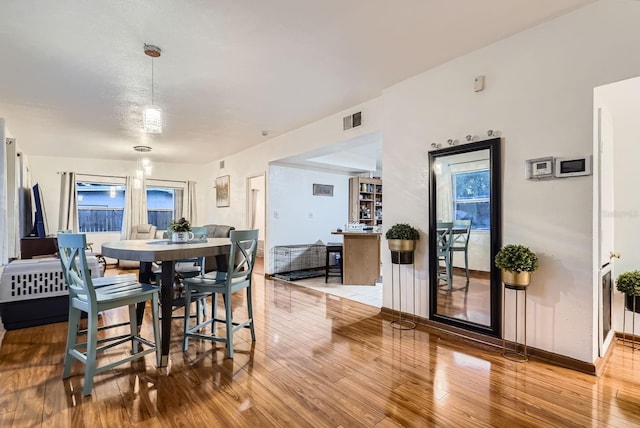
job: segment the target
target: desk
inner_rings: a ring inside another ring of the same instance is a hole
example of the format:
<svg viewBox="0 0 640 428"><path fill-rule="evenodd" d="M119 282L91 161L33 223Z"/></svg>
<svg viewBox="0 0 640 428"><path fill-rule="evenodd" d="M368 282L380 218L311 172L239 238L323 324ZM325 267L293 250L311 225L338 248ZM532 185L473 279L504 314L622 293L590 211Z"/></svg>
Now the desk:
<svg viewBox="0 0 640 428"><path fill-rule="evenodd" d="M343 283L350 285L375 285L375 281L380 277L380 237L381 233L377 232L361 231L331 232L335 235L343 235L344 240L343 245Z"/></svg>
<svg viewBox="0 0 640 428"><path fill-rule="evenodd" d="M151 262L161 262L161 293L160 300L162 305L161 342L161 366L167 366L170 345L171 331L173 286L176 260L209 256L214 256L229 253L231 244L228 238L208 238L207 242L191 243L170 243L160 240L124 240L102 244L102 254L107 257L118 259L140 261L140 281L148 283L151 275Z"/></svg>

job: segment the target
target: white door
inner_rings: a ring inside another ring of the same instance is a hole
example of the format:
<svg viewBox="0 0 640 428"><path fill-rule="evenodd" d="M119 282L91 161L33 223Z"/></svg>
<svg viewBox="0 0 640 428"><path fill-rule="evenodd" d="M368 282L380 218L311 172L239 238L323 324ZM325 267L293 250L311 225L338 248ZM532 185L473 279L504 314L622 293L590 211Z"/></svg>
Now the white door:
<svg viewBox="0 0 640 428"><path fill-rule="evenodd" d="M265 183L265 175L261 174L247 178L247 215L246 224L249 229L259 229L258 256L260 257L264 255L265 219L266 208Z"/></svg>
<svg viewBox="0 0 640 428"><path fill-rule="evenodd" d="M598 283L596 287L598 291L598 332L599 356L603 356L613 340L614 334L611 325L613 263L615 259L614 240L614 185L613 168L614 164L613 151L613 125L611 115L604 107L598 107L595 118L596 126L594 130L596 134L594 153L597 158L593 160L597 167L597 178L594 182L594 207L596 211L594 215L594 234L597 238L596 255L596 263Z"/></svg>

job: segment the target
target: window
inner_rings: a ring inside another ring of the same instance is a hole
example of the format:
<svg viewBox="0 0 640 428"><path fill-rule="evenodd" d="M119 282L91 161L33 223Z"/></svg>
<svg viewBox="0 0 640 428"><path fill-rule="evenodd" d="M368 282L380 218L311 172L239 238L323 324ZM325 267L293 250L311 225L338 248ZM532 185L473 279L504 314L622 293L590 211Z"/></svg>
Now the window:
<svg viewBox="0 0 640 428"><path fill-rule="evenodd" d="M76 187L77 191L78 205L79 227L79 232L119 232L122 226L125 198L125 189L123 185L113 185L101 183L78 182Z"/></svg>
<svg viewBox="0 0 640 428"><path fill-rule="evenodd" d="M104 181L99 178L95 179L102 182L88 181L77 181L77 188L79 224L79 232L120 232L122 227L125 202L125 185L115 177L105 177ZM154 186L147 186L147 201L148 223L156 226L160 230L167 229L171 221L177 217L178 213L182 211L182 201L183 189L177 188Z"/></svg>
<svg viewBox="0 0 640 428"><path fill-rule="evenodd" d="M490 177L488 168L476 171L456 173L453 174L454 194L454 208L456 220L472 220L471 228L475 230L490 230Z"/></svg>
<svg viewBox="0 0 640 428"><path fill-rule="evenodd" d="M176 218L175 212L177 212L176 206L179 199L179 194L183 191L179 189L147 186L147 200L148 220L149 224L157 226L158 230L166 230L173 219Z"/></svg>

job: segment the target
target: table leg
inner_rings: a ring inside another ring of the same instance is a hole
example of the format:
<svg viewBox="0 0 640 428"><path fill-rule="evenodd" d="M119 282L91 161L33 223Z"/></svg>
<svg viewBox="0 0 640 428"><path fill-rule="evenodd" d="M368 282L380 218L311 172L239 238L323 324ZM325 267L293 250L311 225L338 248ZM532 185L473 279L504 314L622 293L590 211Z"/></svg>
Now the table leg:
<svg viewBox="0 0 640 428"><path fill-rule="evenodd" d="M152 262L140 262L139 267L139 282L149 284L151 278L153 274L152 269ZM137 323L139 331L142 324L144 315L145 303L139 303L136 307Z"/></svg>
<svg viewBox="0 0 640 428"><path fill-rule="evenodd" d="M161 336L162 340L161 347L161 367L166 367L168 364L168 358L170 345L171 333L172 310L173 290L173 285L175 270L175 261L162 261L161 298L161 311L162 317Z"/></svg>

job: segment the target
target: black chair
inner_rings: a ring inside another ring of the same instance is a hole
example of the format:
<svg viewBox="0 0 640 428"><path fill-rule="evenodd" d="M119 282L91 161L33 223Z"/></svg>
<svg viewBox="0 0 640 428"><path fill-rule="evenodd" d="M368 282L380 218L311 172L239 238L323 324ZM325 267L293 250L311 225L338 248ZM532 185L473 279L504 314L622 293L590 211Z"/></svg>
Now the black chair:
<svg viewBox="0 0 640 428"><path fill-rule="evenodd" d="M343 243L327 243L326 248L325 276L325 283L327 283L329 276L340 276L340 280L343 284ZM336 264L331 267L330 263L331 254L336 254Z"/></svg>

